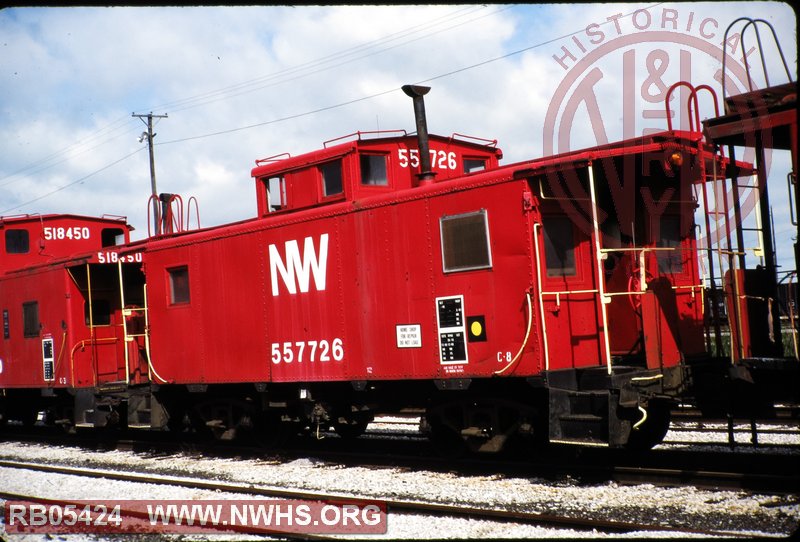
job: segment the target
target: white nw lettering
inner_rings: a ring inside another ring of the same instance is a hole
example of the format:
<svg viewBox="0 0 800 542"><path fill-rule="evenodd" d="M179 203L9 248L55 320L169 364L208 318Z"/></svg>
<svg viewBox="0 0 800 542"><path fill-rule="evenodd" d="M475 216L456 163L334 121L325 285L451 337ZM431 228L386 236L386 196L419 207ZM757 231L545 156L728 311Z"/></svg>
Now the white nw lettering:
<svg viewBox="0 0 800 542"><path fill-rule="evenodd" d="M278 275L282 280L289 294L296 294L299 286L300 293L308 293L312 273L317 291L324 291L326 287L326 273L328 249L328 233L321 235L319 243L319 256L317 256L312 238L307 236L304 240L304 246L302 259L297 240L292 240L285 242L285 264L275 244L269 245L269 252L272 292L273 296L279 295Z"/></svg>

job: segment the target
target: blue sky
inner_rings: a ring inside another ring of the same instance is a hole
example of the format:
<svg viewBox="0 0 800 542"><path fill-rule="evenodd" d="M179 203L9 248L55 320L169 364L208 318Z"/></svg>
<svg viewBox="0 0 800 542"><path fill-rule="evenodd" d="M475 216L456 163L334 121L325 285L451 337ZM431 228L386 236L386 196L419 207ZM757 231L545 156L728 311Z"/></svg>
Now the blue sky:
<svg viewBox="0 0 800 542"><path fill-rule="evenodd" d="M631 100L636 111L659 107L646 100L658 87L645 88L648 66L654 72L660 54L671 62L660 78L669 85L688 72L694 84L711 83L720 63L707 50L720 47L726 26L739 16L762 18L773 24L796 81L796 17L787 4L776 2L685 2L652 4L567 4L271 7L125 7L9 8L0 10L0 136L0 215L65 212L92 215L124 215L137 228L134 237L146 236L146 205L150 190L147 144L137 141L145 125L131 113L168 114L156 124L155 153L158 190L197 197L204 227L255 216L254 186L249 174L255 159L285 152L297 154L319 148L323 141L361 130L414 129L412 103L399 89L405 83L420 83L433 87L426 99L429 131L445 135L455 132L498 140L508 162L541 156L567 128L570 148L591 145L596 138L587 111L579 109L571 127L548 131L545 120L577 89L564 83L593 52L598 57L575 81L597 69L603 75L593 94L601 110L603 131L610 140L623 138L623 108ZM621 95L623 62L632 61L634 94ZM633 132L666 128L663 120L638 115ZM786 82L774 54L769 56L771 82ZM654 42L643 39L659 31L671 33L666 41ZM762 86L760 66L753 79ZM788 211L775 209L776 217Z"/></svg>

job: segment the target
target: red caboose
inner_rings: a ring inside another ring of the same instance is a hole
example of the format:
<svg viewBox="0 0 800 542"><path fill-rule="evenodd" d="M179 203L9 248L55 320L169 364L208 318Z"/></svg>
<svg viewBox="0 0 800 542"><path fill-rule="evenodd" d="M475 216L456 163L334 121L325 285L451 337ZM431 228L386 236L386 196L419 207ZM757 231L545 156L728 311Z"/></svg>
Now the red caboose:
<svg viewBox="0 0 800 542"><path fill-rule="evenodd" d="M141 371L128 356L129 346L125 339L123 328L121 277L131 284L131 270L122 268L123 259L118 258L118 247L129 242L131 228L123 217L90 217L67 215L27 215L0 219L4 242L0 254L0 306L3 318L3 336L0 342L0 422L14 417L32 423L40 411L49 410L52 419L72 419L75 394L92 411L93 391L111 382L128 392L128 384L142 381ZM127 294L142 299L144 280L139 269L138 292ZM125 265L141 266L133 260Z"/></svg>
<svg viewBox="0 0 800 542"><path fill-rule="evenodd" d="M703 354L703 297L695 250L692 190L718 158L697 133L667 132L597 148L500 167L496 147L455 137L414 138L404 134L367 138L364 134L313 153L258 161L254 170L259 218L229 225L150 241L144 253L149 303L151 362L160 379L156 395L177 425L187 420L227 437L244 427L265 435L275 431L279 419L310 428L332 426L347 436L361 431L376 413L412 407L426 409L426 426L439 442L466 442L472 449L494 451L516 436L585 443L652 445L663 437L669 421L669 402L683 390L682 361Z"/></svg>

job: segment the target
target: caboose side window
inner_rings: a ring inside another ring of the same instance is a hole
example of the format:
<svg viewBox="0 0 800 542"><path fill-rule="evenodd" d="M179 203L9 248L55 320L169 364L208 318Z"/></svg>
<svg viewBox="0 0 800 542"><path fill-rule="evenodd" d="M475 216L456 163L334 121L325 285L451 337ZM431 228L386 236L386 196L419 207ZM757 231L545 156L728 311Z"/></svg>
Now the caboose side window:
<svg viewBox="0 0 800 542"><path fill-rule="evenodd" d="M322 175L323 195L326 197L343 193L342 168L342 160L336 160L334 161L322 164L318 167Z"/></svg>
<svg viewBox="0 0 800 542"><path fill-rule="evenodd" d="M189 304L190 300L189 278L188 267L184 266L175 268L168 269L170 293L170 305Z"/></svg>
<svg viewBox="0 0 800 542"><path fill-rule="evenodd" d="M388 186L387 165L387 155L378 155L362 154L360 157L361 181L361 185L376 186Z"/></svg>
<svg viewBox="0 0 800 542"><path fill-rule="evenodd" d="M576 243L573 223L569 217L561 216L544 216L542 218L545 252L545 259L548 277L563 277L576 275L575 255Z"/></svg>
<svg viewBox="0 0 800 542"><path fill-rule="evenodd" d="M277 211L283 208L287 205L286 188L286 180L282 177L272 177L267 180L269 211Z"/></svg>
<svg viewBox="0 0 800 542"><path fill-rule="evenodd" d="M101 232L101 241L102 247L107 247L120 245L124 243L125 239L123 230L119 228L103 228Z"/></svg>
<svg viewBox="0 0 800 542"><path fill-rule="evenodd" d="M38 306L38 302L33 301L23 303L23 334L25 338L33 338L39 336L40 328L40 324Z"/></svg>
<svg viewBox="0 0 800 542"><path fill-rule="evenodd" d="M15 229L9 229L5 231L5 249L7 254L25 254L29 252L29 233L27 230Z"/></svg>
<svg viewBox="0 0 800 542"><path fill-rule="evenodd" d="M449 272L491 268L491 255L489 239L487 214L485 210L452 216L445 216L440 219L440 225L442 245L443 271Z"/></svg>
<svg viewBox="0 0 800 542"><path fill-rule="evenodd" d="M486 169L486 159L482 158L464 158L463 163L464 173L470 173L475 172L482 171Z"/></svg>

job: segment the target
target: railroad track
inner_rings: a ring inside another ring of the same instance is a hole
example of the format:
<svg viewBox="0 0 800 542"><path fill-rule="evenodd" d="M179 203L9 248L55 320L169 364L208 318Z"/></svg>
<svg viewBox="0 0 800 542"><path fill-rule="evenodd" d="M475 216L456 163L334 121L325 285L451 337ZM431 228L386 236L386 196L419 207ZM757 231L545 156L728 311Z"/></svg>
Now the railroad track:
<svg viewBox="0 0 800 542"><path fill-rule="evenodd" d="M698 534L696 535L751 538L752 534L726 530L696 529L659 523L642 523L515 510L508 510L456 503L431 502L391 499L384 499L384 503L388 514L416 515L433 518L448 517L461 517L473 520L553 527L562 529L585 530L603 533L624 533L641 532ZM314 491L300 491L277 487L255 487L251 485L202 480L193 478L158 475L73 467L3 460L0 467L80 477L172 486L215 491L222 496L227 493L255 497L309 501L375 501L374 497L363 497ZM0 491L0 497L9 500L38 501L46 497ZM325 539L329 537L313 535L303 535L299 538Z"/></svg>
<svg viewBox="0 0 800 542"><path fill-rule="evenodd" d="M785 405L781 404L773 407L771 415L760 414L754 418L757 423L800 423L800 405L789 404ZM690 405L680 405L671 411L671 416L673 420L702 420L709 421L726 422L728 418L724 416L720 416L716 415L712 416L706 415L699 409ZM735 415L734 419L743 421L751 419L745 416Z"/></svg>
<svg viewBox="0 0 800 542"><path fill-rule="evenodd" d="M673 423L670 427L670 431L681 432L728 433L728 428L722 423L716 424L705 421L691 421L689 422L679 422ZM785 435L800 435L800 427L790 427L782 425L770 425L766 426L757 427L758 434ZM750 433L750 425L736 424L735 433Z"/></svg>
<svg viewBox="0 0 800 542"><path fill-rule="evenodd" d="M688 418L684 420L675 420L670 427L670 431L677 433L694 433L698 432L725 435L729 435L732 429L735 436L751 439L753 432L752 427L746 422L737 422L731 430L725 420ZM388 438L393 437L412 440L427 440L427 437L418 431L416 423L412 421L392 421L375 428L368 428L364 436L370 438ZM772 421L756 424L756 435L762 435L795 436L800 434L800 425L791 426ZM781 447L792 445L775 444L761 441L763 445ZM667 438L664 443L673 443L678 442L673 438ZM745 442L740 438L736 441L740 444ZM710 444L719 444L718 441L709 441ZM393 428L388 428L384 426L393 426Z"/></svg>
<svg viewBox="0 0 800 542"><path fill-rule="evenodd" d="M288 442L280 451L269 451L259 447L205 440L186 435L176 440L165 440L157 434L144 431L141 435L121 434L114 438L89 432L84 435L66 435L52 431L47 435L19 435L20 441L53 445L68 445L100 450L111 449L162 455L183 453L198 457L255 459L272 456L290 460L312 457L349 466L399 466L412 470L454 471L475 474L502 474L508 476L534 476L548 478L571 476L592 481L614 481L624 484L647 483L674 486L694 486L700 488L728 488L793 495L800 486L800 467L797 463L800 447L790 446L761 445L758 454L742 454L720 451L725 442L714 442L707 451L665 447L648 452L635 454L613 449L556 446L497 457L493 456L475 456L455 459L438 456L418 434L399 441L386 438L386 433L369 434L370 438L345 440L328 433L323 440L303 439ZM798 449L798 454L781 453L787 449ZM741 449L754 448L740 442Z"/></svg>

